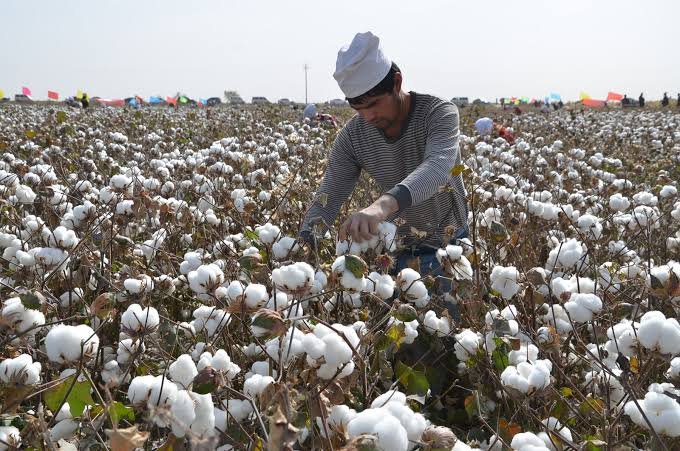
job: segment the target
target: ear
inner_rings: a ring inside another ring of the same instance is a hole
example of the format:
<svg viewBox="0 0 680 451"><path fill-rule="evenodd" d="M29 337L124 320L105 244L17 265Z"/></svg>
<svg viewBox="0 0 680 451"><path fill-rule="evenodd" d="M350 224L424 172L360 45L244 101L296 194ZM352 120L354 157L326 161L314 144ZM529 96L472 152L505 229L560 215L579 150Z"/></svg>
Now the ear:
<svg viewBox="0 0 680 451"><path fill-rule="evenodd" d="M402 82L403 80L401 72L396 72L394 75L394 93L397 94L401 92Z"/></svg>

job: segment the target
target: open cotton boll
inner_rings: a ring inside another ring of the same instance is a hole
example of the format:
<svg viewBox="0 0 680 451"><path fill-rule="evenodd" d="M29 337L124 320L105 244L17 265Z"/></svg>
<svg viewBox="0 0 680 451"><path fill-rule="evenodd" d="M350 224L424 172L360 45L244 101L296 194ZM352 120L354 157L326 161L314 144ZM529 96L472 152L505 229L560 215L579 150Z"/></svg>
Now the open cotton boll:
<svg viewBox="0 0 680 451"><path fill-rule="evenodd" d="M646 348L652 350L658 350L660 353L674 355L680 354L680 325L675 318L666 318L662 312L656 311L651 311L644 314L641 318L638 333L638 339L640 344Z"/></svg>
<svg viewBox="0 0 680 451"><path fill-rule="evenodd" d="M150 387L150 392L147 404L148 409L154 409L161 406L168 405L172 405L179 391L180 391L175 383L171 382L168 378L162 375L154 377ZM155 420L157 425L164 427L166 423L163 419L156 417Z"/></svg>
<svg viewBox="0 0 680 451"><path fill-rule="evenodd" d="M40 362L33 362L32 357L28 354L22 354L15 358L8 358L0 362L0 381L8 384L27 385L34 385L40 383L40 378L41 366Z"/></svg>
<svg viewBox="0 0 680 451"><path fill-rule="evenodd" d="M407 301L414 303L418 307L425 307L429 301L429 294L425 285L420 279L421 277L418 272L410 268L404 268L397 276L397 285Z"/></svg>
<svg viewBox="0 0 680 451"><path fill-rule="evenodd" d="M152 307L143 308L138 304L131 304L121 316L121 326L130 331L140 333L143 331L151 331L157 328L160 322L160 318L156 309Z"/></svg>
<svg viewBox="0 0 680 451"><path fill-rule="evenodd" d="M99 338L89 326L83 324L76 326L72 326L60 324L50 329L45 340L45 346L48 357L52 362L59 363L71 363L77 361L81 358L81 345L82 347L82 356L88 359L96 354L99 346Z"/></svg>
<svg viewBox="0 0 680 451"><path fill-rule="evenodd" d="M313 283L315 276L314 269L308 263L302 262L297 262L292 264L279 267L272 271L272 280L278 288L287 292L302 294L310 289Z"/></svg>
<svg viewBox="0 0 680 451"><path fill-rule="evenodd" d="M567 333L573 329L573 328L566 311L563 306L556 304L551 305L549 304L542 304L542 310L548 312L541 317L544 324L550 324L561 334Z"/></svg>
<svg viewBox="0 0 680 451"><path fill-rule="evenodd" d="M626 210L630 207L630 202L628 198L623 196L619 193L616 193L609 198L609 205L611 209L615 211L622 212Z"/></svg>
<svg viewBox="0 0 680 451"><path fill-rule="evenodd" d="M19 297L13 297L4 301L2 309L0 312L0 319L5 326L17 334L27 333L31 337L35 336L36 332L40 329L35 326L40 326L45 324L45 317L43 313L37 310L26 308L22 303Z"/></svg>
<svg viewBox="0 0 680 451"><path fill-rule="evenodd" d="M290 254L298 251L300 247L296 239L288 236L283 236L276 241L272 246L273 255L276 260L283 260L289 257Z"/></svg>
<svg viewBox="0 0 680 451"><path fill-rule="evenodd" d="M78 287L73 289L72 291L68 291L64 293L59 297L61 307L67 307L70 305L75 305L82 301L83 295L83 289Z"/></svg>
<svg viewBox="0 0 680 451"><path fill-rule="evenodd" d="M680 357L676 357L671 360L669 369L668 369L666 373L667 377L668 377L672 379L676 379L680 377Z"/></svg>
<svg viewBox="0 0 680 451"><path fill-rule="evenodd" d="M184 437L184 436L196 418L195 408L193 399L189 392L185 390L180 390L172 404L170 411L172 432L177 437Z"/></svg>
<svg viewBox="0 0 680 451"><path fill-rule="evenodd" d="M409 322L403 322L391 316L387 325L387 329L394 324L404 324L404 330L405 336L403 340L403 344L412 344L418 336L418 331L419 323L417 319L415 319Z"/></svg>
<svg viewBox="0 0 680 451"><path fill-rule="evenodd" d="M210 353L206 352L202 354L197 365L198 372L207 367L211 367L216 370L223 372L227 379L232 380L241 370L239 366L232 362L230 357L224 349L219 349L212 356Z"/></svg>
<svg viewBox="0 0 680 451"><path fill-rule="evenodd" d="M354 255L346 256L343 255L336 258L331 267L332 272L340 277L339 283L345 290L353 292L359 292L365 287L365 280L362 273L361 277L357 277L350 269L346 267L346 262L348 258L352 262L356 262L357 266L363 266L359 270L365 269L365 262Z"/></svg>
<svg viewBox="0 0 680 451"><path fill-rule="evenodd" d="M214 406L211 394L200 394L189 392L190 395L194 403L195 419L191 424L190 429L193 434L200 436L211 436L214 434L215 422Z"/></svg>
<svg viewBox="0 0 680 451"><path fill-rule="evenodd" d="M258 236L260 241L265 244L273 244L280 234L280 228L270 223L265 224L255 228L255 232Z"/></svg>
<svg viewBox="0 0 680 451"><path fill-rule="evenodd" d="M663 435L671 437L676 437L680 436L680 404L674 399L665 394L652 391L645 394L644 400L637 400L637 406L634 401L630 401L625 404L624 411L631 419L636 424L646 429L649 429L648 421L656 432Z"/></svg>
<svg viewBox="0 0 680 451"><path fill-rule="evenodd" d="M600 221L596 216L589 214L585 214L580 216L577 222L577 225L581 232L589 238L598 240L597 239L601 238L602 234L603 227Z"/></svg>
<svg viewBox="0 0 680 451"><path fill-rule="evenodd" d="M620 353L627 357L631 357L635 355L637 351L637 347L639 323L624 319L607 329L607 335L609 339L604 348L611 354Z"/></svg>
<svg viewBox="0 0 680 451"><path fill-rule="evenodd" d="M254 283L248 285L244 291L243 295L244 297L244 301L247 307L254 309L264 306L268 302L269 296L266 286L260 284Z"/></svg>
<svg viewBox="0 0 680 451"><path fill-rule="evenodd" d="M535 362L538 358L539 351L537 347L530 343L520 343L520 350L511 350L508 354L508 364L516 366L523 362Z"/></svg>
<svg viewBox="0 0 680 451"><path fill-rule="evenodd" d="M222 401L222 405L228 412L233 419L237 422L242 422L250 416L254 411L252 404L249 400L234 399L230 399L225 401Z"/></svg>
<svg viewBox="0 0 680 451"><path fill-rule="evenodd" d="M152 386L155 380L155 376L148 375L134 377L128 388L127 396L130 402L134 405L141 405L146 403L151 393Z"/></svg>
<svg viewBox="0 0 680 451"><path fill-rule="evenodd" d="M564 303L564 307L573 321L581 323L593 320L593 315L599 313L602 309L602 301L598 296L588 293L573 293L570 297L568 302Z"/></svg>
<svg viewBox="0 0 680 451"><path fill-rule="evenodd" d="M438 249L436 253L436 258L444 268L444 270L456 280L471 280L473 273L471 265L469 261L464 254L464 248L461 246L453 245L449 245L442 249Z"/></svg>
<svg viewBox="0 0 680 451"><path fill-rule="evenodd" d="M190 355L186 354L181 354L175 361L171 363L168 369L168 376L172 381L181 385L186 390L192 383L198 372L196 365Z"/></svg>
<svg viewBox="0 0 680 451"><path fill-rule="evenodd" d="M659 196L664 199L665 199L676 196L677 194L677 189L675 186L671 185L664 185L660 191Z"/></svg>
<svg viewBox="0 0 680 451"><path fill-rule="evenodd" d="M545 388L550 384L550 373L552 369L552 363L548 360L537 360L534 362L521 362L516 366L510 365L501 373L501 381L503 385L514 389L522 393L528 393Z"/></svg>
<svg viewBox="0 0 680 451"><path fill-rule="evenodd" d="M195 270L188 273L187 278L191 290L200 295L213 292L218 286L224 282L224 274L221 268L212 262L211 264L206 265L202 265Z"/></svg>
<svg viewBox="0 0 680 451"><path fill-rule="evenodd" d="M337 368L343 364L349 362L352 357L352 350L344 340L338 334L327 334L322 339L325 345L324 350L324 357L327 364Z"/></svg>
<svg viewBox="0 0 680 451"><path fill-rule="evenodd" d="M510 299L519 291L520 287L517 281L520 274L514 266L507 267L495 266L492 271L490 278L492 283L492 289L500 294L505 299Z"/></svg>
<svg viewBox="0 0 680 451"><path fill-rule="evenodd" d="M8 450L8 445L19 449L21 444L21 440L20 431L16 427L12 426L0 426L0 451Z"/></svg>
<svg viewBox="0 0 680 451"><path fill-rule="evenodd" d="M260 395L266 388L269 385L274 383L274 379L270 376L263 376L258 374L254 374L244 382L243 389L243 393L247 396L253 399Z"/></svg>
<svg viewBox="0 0 680 451"><path fill-rule="evenodd" d="M546 445L546 443L538 436L531 432L521 432L514 435L510 444L512 449L518 451L552 451Z"/></svg>
<svg viewBox="0 0 680 451"><path fill-rule="evenodd" d="M50 431L50 438L52 442L58 442L61 440L68 440L74 436L79 426L79 422L72 419L65 419L58 422L54 425Z"/></svg>
<svg viewBox="0 0 680 451"><path fill-rule="evenodd" d="M644 192L639 192L633 195L633 201L638 205L643 205L652 207L658 205L658 198L651 193L642 191Z"/></svg>
<svg viewBox="0 0 680 451"><path fill-rule="evenodd" d="M192 271L194 271L199 268L202 264L203 255L199 252L195 252L191 251L184 254L184 260L180 264L180 273L185 275Z"/></svg>
<svg viewBox="0 0 680 451"><path fill-rule="evenodd" d="M276 293L272 295L265 306L265 308L272 310L279 311L283 310L289 306L289 296L285 292L281 291L277 291Z"/></svg>
<svg viewBox="0 0 680 451"><path fill-rule="evenodd" d="M380 274L376 272L371 272L365 280L365 284L364 291L374 293L379 297L384 300L390 299L394 293L395 283L392 277L387 274Z"/></svg>
<svg viewBox="0 0 680 451"><path fill-rule="evenodd" d="M67 250L73 249L79 242L79 240L75 232L66 228L62 226L58 226L58 227L54 229L52 233L48 236L47 245L51 247L55 247Z"/></svg>
<svg viewBox="0 0 680 451"><path fill-rule="evenodd" d="M461 332L455 335L455 341L454 350L457 357L461 362L465 362L471 357L477 354L478 351L483 342L483 338L482 335L469 329L463 329Z"/></svg>
<svg viewBox="0 0 680 451"><path fill-rule="evenodd" d="M134 340L130 338L125 339L121 340L118 344L116 361L120 364L126 364L138 353L141 355L145 350L145 346L142 340Z"/></svg>
<svg viewBox="0 0 680 451"><path fill-rule="evenodd" d="M143 293L147 293L153 290L154 286L154 283L152 278L146 275L142 275L141 278L129 278L124 281L124 287L130 294L134 295L138 295Z"/></svg>
<svg viewBox="0 0 680 451"><path fill-rule="evenodd" d="M448 318L444 317L438 318L435 312L430 309L425 315L423 325L426 331L431 334L434 334L439 337L443 337L449 335L450 331L450 322Z"/></svg>

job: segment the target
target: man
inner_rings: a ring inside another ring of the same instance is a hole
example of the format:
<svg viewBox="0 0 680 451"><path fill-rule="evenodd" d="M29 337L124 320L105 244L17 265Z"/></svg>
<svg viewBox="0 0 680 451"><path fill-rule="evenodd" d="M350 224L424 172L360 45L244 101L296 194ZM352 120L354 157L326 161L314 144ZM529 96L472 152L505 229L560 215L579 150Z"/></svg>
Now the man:
<svg viewBox="0 0 680 451"><path fill-rule="evenodd" d="M357 34L350 45L339 50L334 76L350 105L357 113L338 134L329 156L327 169L315 200L305 216L300 234L307 242L316 242L312 232L314 223L332 224L345 200L353 190L361 171L366 171L377 183L383 193L369 206L350 215L339 229L339 238L361 242L376 234L379 223L399 217L406 221L399 228L399 235L407 248L397 258L397 270L402 269L412 257L420 257L422 273L438 270L434 252L451 238L462 238L468 236L466 194L461 175L452 176L451 169L461 162L459 147L459 120L456 106L447 101L428 95L402 91L402 75L398 67L386 57L379 46L379 38L369 32Z"/></svg>

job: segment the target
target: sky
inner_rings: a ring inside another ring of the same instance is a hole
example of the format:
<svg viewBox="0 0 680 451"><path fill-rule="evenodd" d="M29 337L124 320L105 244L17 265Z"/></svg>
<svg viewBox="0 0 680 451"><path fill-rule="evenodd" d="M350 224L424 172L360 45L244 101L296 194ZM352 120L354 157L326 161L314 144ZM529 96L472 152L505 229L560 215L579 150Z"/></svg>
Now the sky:
<svg viewBox="0 0 680 451"><path fill-rule="evenodd" d="M643 91L647 99L659 99L666 90L673 98L680 90L680 26L680 2L675 0L480 0L467 1L421 0L318 0L314 1L150 0L2 0L0 7L0 88L8 97L27 85L35 98L46 98L48 89L57 91L63 96L75 94L77 89L105 98L175 94L179 91L195 98L221 96L224 90L236 90L247 102L254 96L264 96L273 101L285 97L301 102L305 100L305 63L308 67L308 100L316 103L343 96L332 76L338 49L350 43L356 32L371 31L379 37L385 54L400 66L404 79L404 89L448 98L462 96L492 100L512 96L541 98L554 91L567 100L577 99L581 90L596 98L605 98L609 90L637 97Z"/></svg>

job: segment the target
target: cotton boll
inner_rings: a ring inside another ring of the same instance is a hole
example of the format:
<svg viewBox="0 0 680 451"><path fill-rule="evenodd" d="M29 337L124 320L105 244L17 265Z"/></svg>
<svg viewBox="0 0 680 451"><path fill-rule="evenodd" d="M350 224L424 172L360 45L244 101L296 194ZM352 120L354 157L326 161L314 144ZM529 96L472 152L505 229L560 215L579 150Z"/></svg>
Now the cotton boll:
<svg viewBox="0 0 680 451"><path fill-rule="evenodd" d="M602 309L602 302L599 297L593 294L585 293L574 293L564 305L564 308L568 311L572 321L580 323L592 321L593 315L599 313Z"/></svg>
<svg viewBox="0 0 680 451"><path fill-rule="evenodd" d="M578 227L583 234L592 239L597 239L601 238L602 234L603 227L599 220L596 216L589 214L585 214L580 216L577 222Z"/></svg>
<svg viewBox="0 0 680 451"><path fill-rule="evenodd" d="M0 362L0 381L8 384L29 385L34 385L40 383L40 378L41 366L40 362L33 362L32 357L28 354L22 354L15 358L8 358Z"/></svg>
<svg viewBox="0 0 680 451"><path fill-rule="evenodd" d="M308 264L304 262L297 262L292 264L279 267L272 271L272 280L278 288L287 292L302 294L310 289L315 277L314 269Z"/></svg>
<svg viewBox="0 0 680 451"><path fill-rule="evenodd" d="M435 334L439 337L447 336L450 332L450 323L448 318L444 317L438 318L435 312L430 309L425 315L423 324L427 332L431 334Z"/></svg>
<svg viewBox="0 0 680 451"><path fill-rule="evenodd" d="M199 436L212 436L215 426L215 420L214 407L211 394L199 394L191 392L190 393L194 403L195 415L195 419L191 424L190 431Z"/></svg>
<svg viewBox="0 0 680 451"><path fill-rule="evenodd" d="M171 380L181 385L186 390L192 383L195 377L199 373L194 362L190 355L186 354L181 354L175 361L171 363L168 369L168 375Z"/></svg>
<svg viewBox="0 0 680 451"><path fill-rule="evenodd" d="M163 375L155 376L151 384L150 394L147 403L147 407L151 410L163 406L171 406L175 399L179 391L176 385ZM165 427L167 423L166 423L165 419L156 416L154 420L158 426Z"/></svg>
<svg viewBox="0 0 680 451"><path fill-rule="evenodd" d="M154 286L153 280L150 276L143 275L141 278L127 279L124 282L124 287L130 294L134 295L138 295L146 292L147 293L153 290Z"/></svg>
<svg viewBox="0 0 680 451"><path fill-rule="evenodd" d="M401 451L399 450L407 451L409 443L407 432L397 419L391 416L386 416L380 421L374 425L372 433L378 436L378 446L385 451Z"/></svg>
<svg viewBox="0 0 680 451"><path fill-rule="evenodd" d="M328 364L337 368L343 364L349 362L352 357L352 350L340 336L336 334L329 334L321 338L325 345L324 354L325 359Z"/></svg>
<svg viewBox="0 0 680 451"><path fill-rule="evenodd" d="M520 287L517 282L519 274L516 268L512 266L508 267L497 266L493 268L491 275L492 289L499 293L505 299L510 299L519 291Z"/></svg>
<svg viewBox="0 0 680 451"><path fill-rule="evenodd" d="M2 310L0 312L0 318L5 325L16 334L21 334L26 333L32 338L38 330L37 326L45 325L45 317L43 313L37 310L25 308L19 297L14 297L8 299L3 302Z"/></svg>
<svg viewBox="0 0 680 451"><path fill-rule="evenodd" d="M0 426L0 451L8 450L7 445L9 445L19 449L21 444L21 440L20 431L16 427L12 426Z"/></svg>
<svg viewBox="0 0 680 451"><path fill-rule="evenodd" d="M274 383L274 379L269 376L263 376L258 374L254 374L244 382L243 389L244 394L249 397L254 399L258 396L264 391L267 386Z"/></svg>
<svg viewBox="0 0 680 451"><path fill-rule="evenodd" d="M194 410L194 401L188 391L184 390L180 390L172 404L170 411L171 415L171 426L173 434L178 437L184 437L184 436L196 418L196 413Z"/></svg>
<svg viewBox="0 0 680 451"><path fill-rule="evenodd" d="M66 419L56 423L50 431L50 438L53 442L57 442L60 440L68 440L74 436L79 426L79 422L72 419Z"/></svg>
<svg viewBox="0 0 680 451"><path fill-rule="evenodd" d="M354 256L341 256L336 258L331 268L334 274L338 275L340 278L340 285L346 290L352 292L359 292L365 287L365 280L362 273L361 277L357 277L353 272L346 268L346 259L349 258L355 259L360 262L356 264L363 264L363 261Z"/></svg>
<svg viewBox="0 0 680 451"><path fill-rule="evenodd" d="M391 276L387 274L380 274L376 272L371 272L366 279L364 291L375 293L379 297L384 300L392 298L394 291L395 283Z"/></svg>
<svg viewBox="0 0 680 451"><path fill-rule="evenodd" d="M624 411L631 419L635 423L640 426L647 429L649 428L648 421L657 433L671 437L675 437L680 436L680 404L672 398L665 394L654 392L648 392L643 400L637 400L637 404L631 400L625 404ZM645 416L641 415L644 411Z"/></svg>
<svg viewBox="0 0 680 451"><path fill-rule="evenodd" d="M511 444L511 449L518 451L550 451L550 450L542 439L536 435L530 432L521 432L514 435Z"/></svg>
<svg viewBox="0 0 680 451"><path fill-rule="evenodd" d="M282 237L272 245L272 249L273 255L276 260L283 260L289 257L290 254L298 251L300 247L296 239L288 236Z"/></svg>
<svg viewBox="0 0 680 451"><path fill-rule="evenodd" d="M313 333L309 333L303 335L302 341L302 345L304 349L308 356L315 360L320 359L325 353L326 348L326 344L323 340L318 337Z"/></svg>
<svg viewBox="0 0 680 451"><path fill-rule="evenodd" d="M244 291L243 295L246 306L252 309L260 308L266 304L269 298L266 286L259 284L249 284Z"/></svg>
<svg viewBox="0 0 680 451"><path fill-rule="evenodd" d="M72 326L60 324L49 330L45 342L45 346L47 355L50 360L56 363L69 363L77 361L81 358L81 345L82 347L82 355L87 359L95 355L99 346L99 338L89 326L85 325Z"/></svg>
<svg viewBox="0 0 680 451"><path fill-rule="evenodd" d="M280 233L280 228L276 226L269 223L264 224L264 225L256 227L255 230L261 242L265 244L272 244L278 237Z"/></svg>
<svg viewBox="0 0 680 451"><path fill-rule="evenodd" d="M220 267L213 263L206 265L202 265L195 270L188 273L187 278L191 290L200 295L213 292L218 286L224 282L224 274L220 268Z"/></svg>
<svg viewBox="0 0 680 451"><path fill-rule="evenodd" d="M534 362L525 361L520 363L516 366L510 365L501 373L501 383L506 386L514 389L522 393L528 393L545 388L550 384L550 374L552 367L550 360L538 360Z"/></svg>
<svg viewBox="0 0 680 451"><path fill-rule="evenodd" d="M566 311L561 305L555 304L554 305L544 304L541 308L548 312L542 316L542 321L555 327L558 333L563 334L570 332L573 329Z"/></svg>
<svg viewBox="0 0 680 451"><path fill-rule="evenodd" d="M680 326L677 321L673 318L666 319L665 315L658 311L651 311L644 314L641 319L638 334L638 338L641 345L648 349L657 350L661 353L675 355L680 354Z"/></svg>
<svg viewBox="0 0 680 451"><path fill-rule="evenodd" d="M666 373L667 377L668 377L672 379L676 379L680 377L680 357L676 357L671 360L669 369L668 369Z"/></svg>
<svg viewBox="0 0 680 451"><path fill-rule="evenodd" d="M151 307L142 308L139 304L131 304L121 316L121 325L130 332L140 333L144 331L153 331L158 327L160 320L159 314L155 308Z"/></svg>
<svg viewBox="0 0 680 451"><path fill-rule="evenodd" d="M477 354L478 350L482 343L482 335L469 329L465 329L460 333L455 335L455 342L454 349L457 357L460 361L465 362L471 357Z"/></svg>
<svg viewBox="0 0 680 451"><path fill-rule="evenodd" d="M151 393L151 389L155 379L155 377L151 375L146 375L133 378L128 388L127 397L132 404L137 405L145 404L149 398Z"/></svg>

